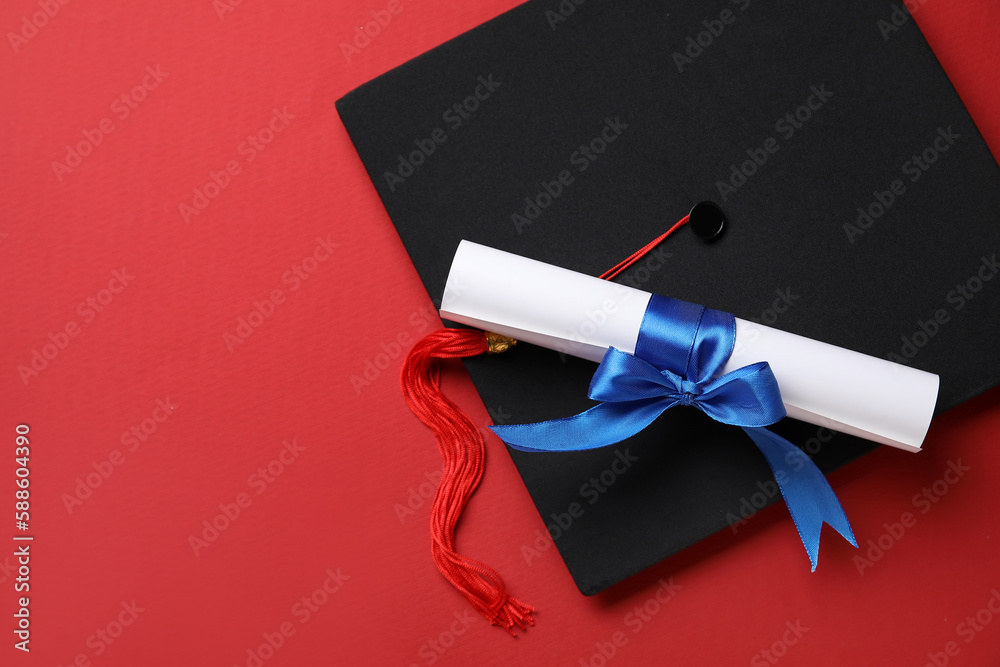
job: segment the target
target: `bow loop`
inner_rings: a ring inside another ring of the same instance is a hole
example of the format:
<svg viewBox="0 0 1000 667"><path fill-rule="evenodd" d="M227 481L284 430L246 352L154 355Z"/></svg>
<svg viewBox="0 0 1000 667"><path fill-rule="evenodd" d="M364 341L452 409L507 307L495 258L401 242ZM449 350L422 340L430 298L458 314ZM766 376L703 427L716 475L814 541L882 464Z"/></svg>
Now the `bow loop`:
<svg viewBox="0 0 1000 667"><path fill-rule="evenodd" d="M676 389L681 381L680 377L669 371L661 371L645 360L612 347L607 352L591 381L588 397L594 400L605 402L623 402L663 397L668 391Z"/></svg>
<svg viewBox="0 0 1000 667"><path fill-rule="evenodd" d="M715 420L732 425L744 427L761 427L773 424L787 415L778 388L777 382L769 365L765 362L758 362L735 370L705 384L702 399L697 405Z"/></svg>

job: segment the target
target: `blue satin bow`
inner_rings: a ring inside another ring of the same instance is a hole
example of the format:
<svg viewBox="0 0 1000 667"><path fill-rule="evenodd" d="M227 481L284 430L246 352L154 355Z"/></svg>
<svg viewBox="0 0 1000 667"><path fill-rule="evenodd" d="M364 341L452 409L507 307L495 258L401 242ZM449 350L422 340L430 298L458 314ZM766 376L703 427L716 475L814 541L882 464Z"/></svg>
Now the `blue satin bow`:
<svg viewBox="0 0 1000 667"><path fill-rule="evenodd" d="M776 380L767 362L753 363L717 377L732 353L735 343L735 320L733 315L662 296L652 295L640 328L634 356L610 347L591 381L589 397L602 403L576 416L533 424L497 426L490 427L504 442L516 449L531 452L575 451L597 448L617 443L643 430L663 412L678 405L695 406L719 422L742 427L762 453L771 467L815 572L822 522L828 523L856 548L857 543L840 503L821 472L804 452L783 438L762 427L778 422L786 414Z"/></svg>

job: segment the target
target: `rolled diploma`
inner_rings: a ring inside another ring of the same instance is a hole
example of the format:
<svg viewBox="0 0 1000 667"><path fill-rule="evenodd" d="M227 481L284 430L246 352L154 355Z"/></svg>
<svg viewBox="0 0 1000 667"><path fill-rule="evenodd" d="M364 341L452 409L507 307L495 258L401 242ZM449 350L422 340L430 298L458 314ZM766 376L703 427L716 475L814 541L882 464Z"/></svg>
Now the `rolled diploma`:
<svg viewBox="0 0 1000 667"><path fill-rule="evenodd" d="M462 240L452 264L440 310L442 318L500 334L599 363L610 346L634 355L639 330L651 293ZM771 364L789 417L913 452L919 451L934 411L939 383L937 375L737 318L735 350L721 373L763 360Z"/></svg>

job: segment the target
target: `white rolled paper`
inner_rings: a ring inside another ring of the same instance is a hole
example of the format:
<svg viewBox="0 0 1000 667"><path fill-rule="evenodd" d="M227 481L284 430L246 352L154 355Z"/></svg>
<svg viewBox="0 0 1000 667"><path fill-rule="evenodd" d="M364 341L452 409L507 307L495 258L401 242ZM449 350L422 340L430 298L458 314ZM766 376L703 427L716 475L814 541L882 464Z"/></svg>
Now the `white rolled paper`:
<svg viewBox="0 0 1000 667"><path fill-rule="evenodd" d="M452 263L440 311L443 318L598 362L610 346L633 354L650 293L463 240ZM940 381L937 375L737 318L735 350L722 373L759 361L768 361L777 380L788 416L883 444L914 452L919 451L932 417Z"/></svg>

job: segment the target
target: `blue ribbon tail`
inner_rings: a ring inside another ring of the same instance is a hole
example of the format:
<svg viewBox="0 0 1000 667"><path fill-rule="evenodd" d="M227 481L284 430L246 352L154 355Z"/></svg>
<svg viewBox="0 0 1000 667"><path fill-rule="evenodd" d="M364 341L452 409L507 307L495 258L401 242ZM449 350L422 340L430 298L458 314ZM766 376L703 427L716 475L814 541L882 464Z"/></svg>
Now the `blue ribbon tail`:
<svg viewBox="0 0 1000 667"><path fill-rule="evenodd" d="M563 452L593 449L617 443L628 438L644 429L666 410L676 405L676 401L654 398L623 403L602 403L582 413L566 418L531 424L492 426L488 427L508 445L515 449L528 452Z"/></svg>
<svg viewBox="0 0 1000 667"><path fill-rule="evenodd" d="M770 465L811 563L812 571L816 571L822 525L825 521L851 544L857 548L857 542L843 508L823 474L806 454L787 440L765 428L744 427L743 429L759 448Z"/></svg>

